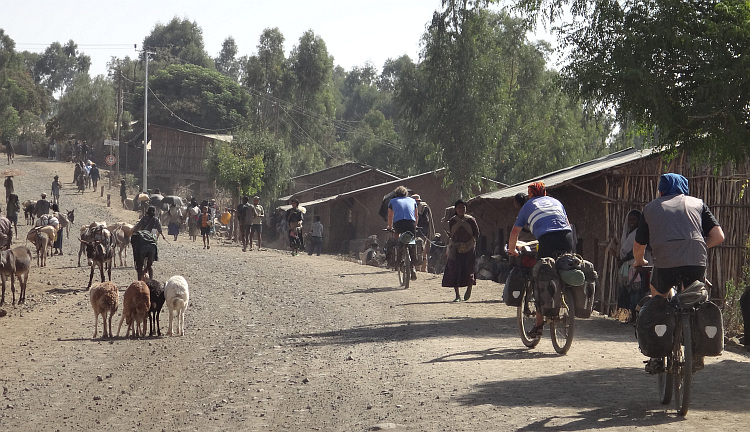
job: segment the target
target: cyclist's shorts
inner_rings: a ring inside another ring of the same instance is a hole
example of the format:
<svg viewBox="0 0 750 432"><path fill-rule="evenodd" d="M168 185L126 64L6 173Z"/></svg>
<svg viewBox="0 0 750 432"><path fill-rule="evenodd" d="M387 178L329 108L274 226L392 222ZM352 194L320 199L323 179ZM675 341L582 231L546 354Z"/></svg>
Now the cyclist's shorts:
<svg viewBox="0 0 750 432"><path fill-rule="evenodd" d="M416 228L416 221L412 220L403 219L393 223L393 227L396 233L400 234L408 231L414 233Z"/></svg>
<svg viewBox="0 0 750 432"><path fill-rule="evenodd" d="M705 276L706 266L680 266L682 267L664 268L654 268L651 277L651 283L658 292L662 294L668 293L671 287L682 284L685 288L697 280L705 281Z"/></svg>

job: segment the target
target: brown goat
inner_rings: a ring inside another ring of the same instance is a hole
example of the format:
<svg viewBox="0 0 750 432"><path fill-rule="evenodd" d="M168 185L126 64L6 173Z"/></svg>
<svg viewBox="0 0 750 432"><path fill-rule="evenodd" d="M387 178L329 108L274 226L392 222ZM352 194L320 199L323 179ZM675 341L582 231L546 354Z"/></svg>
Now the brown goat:
<svg viewBox="0 0 750 432"><path fill-rule="evenodd" d="M5 300L5 294L6 278L10 276L13 305L16 304L15 296L14 277L18 278L19 282L19 297L18 304L25 303L25 299L28 276L32 258L30 250L25 246L18 246L12 249L0 252L0 276L2 280L2 296L0 299L0 306L4 304Z"/></svg>
<svg viewBox="0 0 750 432"><path fill-rule="evenodd" d="M141 281L132 282L126 290L123 297L123 306L122 317L118 327L118 331L117 335L119 336L123 321L126 321L127 325L126 337L130 334L131 328L133 331L133 337L145 337L148 317L150 308L150 291L145 282Z"/></svg>
<svg viewBox="0 0 750 432"><path fill-rule="evenodd" d="M110 281L95 284L91 289L90 294L90 299L91 305L94 310L95 318L95 330L93 338L96 338L98 334L98 320L100 314L102 316L103 326L103 331L102 338L112 337L112 318L118 308L119 293L116 285Z"/></svg>

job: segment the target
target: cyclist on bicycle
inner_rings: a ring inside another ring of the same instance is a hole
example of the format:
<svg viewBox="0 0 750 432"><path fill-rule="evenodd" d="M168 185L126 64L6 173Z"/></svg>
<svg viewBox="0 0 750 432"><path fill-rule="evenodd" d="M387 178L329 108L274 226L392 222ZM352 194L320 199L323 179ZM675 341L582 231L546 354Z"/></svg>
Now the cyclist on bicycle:
<svg viewBox="0 0 750 432"><path fill-rule="evenodd" d="M557 199L547 196L545 184L541 181L532 183L528 187L528 199L521 209L509 237L508 246L508 253L512 256L519 256L516 247L518 237L524 226L528 224L531 231L538 241L538 258L551 257L558 253L565 252L574 252L574 241L570 224L563 206ZM536 337L542 334L544 319L542 313L537 310L536 319L536 324L528 333L529 337Z"/></svg>
<svg viewBox="0 0 750 432"><path fill-rule="evenodd" d="M682 175L672 173L662 174L658 185L659 197L646 205L636 233L633 251L636 266L649 265L644 256L647 244L651 246L654 266L651 277L651 292L654 298L660 297L665 299L672 287L681 284L686 287L697 280L704 281L707 263L707 249L722 243L724 239L724 233L715 217L702 200L688 195L688 180ZM659 366L663 366L660 359L650 359L645 368L650 372L658 372ZM702 358L696 358L696 365L702 365ZM661 307L665 306L665 302L661 300Z"/></svg>
<svg viewBox="0 0 750 432"><path fill-rule="evenodd" d="M417 203L414 199L408 196L408 190L403 186L399 186L394 191L395 197L391 199L388 205L388 222L387 229L394 229L397 235L408 231L416 236L416 228L418 220ZM416 281L417 277L414 267L414 260L412 260L411 267L411 279ZM416 258L416 245L409 245L409 251L410 255Z"/></svg>

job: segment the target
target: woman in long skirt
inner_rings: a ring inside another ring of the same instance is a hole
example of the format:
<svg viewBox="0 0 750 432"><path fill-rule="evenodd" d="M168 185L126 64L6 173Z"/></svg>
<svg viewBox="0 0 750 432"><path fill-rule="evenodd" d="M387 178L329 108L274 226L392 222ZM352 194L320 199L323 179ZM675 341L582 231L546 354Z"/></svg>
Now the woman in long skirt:
<svg viewBox="0 0 750 432"><path fill-rule="evenodd" d="M458 200L454 205L456 213L449 221L449 230L450 236L448 248L448 258L442 280L442 287L453 287L455 291L455 297L454 302L460 302L461 298L459 290L460 287L467 287L463 300L468 301L471 296L472 288L476 281L474 272L476 239L480 236L477 221L471 216L466 214L466 205L462 200Z"/></svg>

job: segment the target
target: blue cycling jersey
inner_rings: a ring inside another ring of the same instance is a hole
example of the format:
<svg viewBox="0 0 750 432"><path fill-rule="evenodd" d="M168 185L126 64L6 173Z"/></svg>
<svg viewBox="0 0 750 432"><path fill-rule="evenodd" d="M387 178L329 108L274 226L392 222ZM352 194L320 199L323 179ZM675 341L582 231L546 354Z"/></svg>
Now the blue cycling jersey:
<svg viewBox="0 0 750 432"><path fill-rule="evenodd" d="M528 200L521 209L514 225L518 227L522 227L528 224L532 233L537 239L541 236L551 232L572 230L567 220L567 216L564 207L557 199L547 196L535 197Z"/></svg>
<svg viewBox="0 0 750 432"><path fill-rule="evenodd" d="M417 203L412 197L397 197L390 200L388 207L392 209L394 214L393 222L395 222L406 219L407 220L416 221L416 211Z"/></svg>

